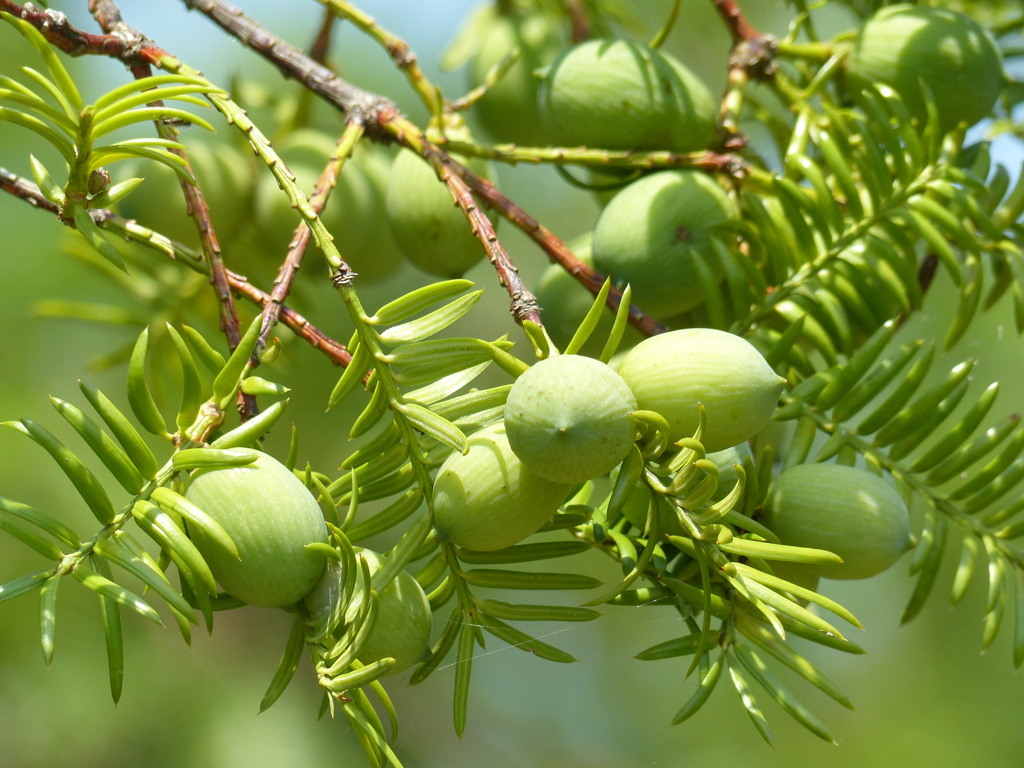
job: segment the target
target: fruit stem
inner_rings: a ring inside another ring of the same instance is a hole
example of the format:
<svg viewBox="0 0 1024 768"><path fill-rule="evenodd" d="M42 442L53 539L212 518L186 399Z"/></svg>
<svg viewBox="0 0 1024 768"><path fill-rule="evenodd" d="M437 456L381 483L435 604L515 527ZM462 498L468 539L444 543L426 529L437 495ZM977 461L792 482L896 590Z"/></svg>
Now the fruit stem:
<svg viewBox="0 0 1024 768"><path fill-rule="evenodd" d="M798 43L794 42L778 41L777 46L778 54L786 58L803 60L820 64L829 60L834 53L834 46L829 42Z"/></svg>

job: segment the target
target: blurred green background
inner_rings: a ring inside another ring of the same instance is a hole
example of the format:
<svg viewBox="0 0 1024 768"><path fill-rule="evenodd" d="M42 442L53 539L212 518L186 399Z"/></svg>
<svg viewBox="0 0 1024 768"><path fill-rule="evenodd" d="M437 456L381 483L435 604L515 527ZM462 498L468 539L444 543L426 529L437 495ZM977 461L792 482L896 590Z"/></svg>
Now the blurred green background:
<svg viewBox="0 0 1024 768"><path fill-rule="evenodd" d="M632 658L638 651L679 634L678 618L660 609L616 609L591 624L530 627L581 660L558 666L493 642L474 662L468 728L461 742L450 725L454 669L450 664L413 689L400 676L389 685L402 719L398 751L407 768L500 766L619 768L700 764L883 766L1020 766L1024 735L1019 723L1024 687L1012 668L1008 628L986 654L979 654L984 589L976 583L958 608L948 608L949 562L930 604L916 622L899 628L899 616L912 588L903 565L868 582L830 583L827 592L857 614L868 631L854 635L869 655L850 657L809 647L805 652L843 688L859 708L852 713L796 682L793 688L832 727L840 745L820 743L764 698L778 746L772 750L761 741L726 683L697 717L677 728L666 724L694 689L683 661L639 662ZM288 615L256 608L218 615L213 637L197 631L190 649L175 632L126 615L126 680L120 705L109 702L102 632L95 599L73 584L60 590L56 662L47 670L39 652L36 599L25 597L0 605L0 764L6 768L85 766L295 766L362 764L363 757L345 722L316 721L319 695L307 665L273 709L256 714L288 634ZM0 197L0 251L3 291L0 311L0 419L30 417L68 437L45 398L53 394L81 404L75 381L82 377L123 403L124 369L95 370L94 359L133 340L137 330L37 316L38 301L55 298L124 304L122 292L61 251L66 233L49 217L6 195ZM127 0L120 5L127 21L220 83L240 72L282 90L294 88L181 3ZM331 473L344 455L352 410L323 413L337 374L317 353L283 335L288 353L266 374L294 388L289 417L300 429L300 459ZM9 429L0 432L0 494L32 504L88 531L94 525L62 475L42 451ZM361 5L412 45L425 69L454 98L465 88L464 72L438 73L436 59L476 0L418 3L377 0ZM948 357L949 366L968 356L978 359L975 393L995 378L1005 382L996 415L1019 409L1024 400L1019 343L1005 302L984 317ZM570 188L547 168L501 168L502 189L565 239L588 230L598 210L587 194ZM727 38L705 0L684 0L682 15L668 45L718 91L724 84ZM381 51L341 24L331 52L343 73L359 85L391 95L420 123L425 114ZM243 2L244 9L299 46L307 45L321 15L315 2ZM311 267L303 277L303 312L339 341L351 333L337 299ZM469 318L472 331L493 337L510 329L506 298L485 263L468 275L487 288L485 301ZM50 158L30 133L0 123L0 164L28 176L28 152ZM70 65L91 99L126 76L114 62L74 60ZM942 338L950 305L948 288L938 285L921 316L901 332ZM40 560L6 535L0 539L0 583L40 566ZM526 238L504 226L498 233L529 281L541 270L544 259ZM0 28L0 73L14 75L18 64L38 62L19 38ZM781 3L751 0L745 4L755 25L784 34L786 17ZM370 308L424 280L409 268L398 283L360 291ZM82 2L53 3L82 28L93 29ZM256 278L266 271L246 263L246 254L226 249L229 265ZM576 566L613 579L607 564L596 556ZM281 455L287 430L279 427L267 448ZM664 16L668 2L650 2L651 18ZM1005 144L1000 151L1018 163L1019 147Z"/></svg>

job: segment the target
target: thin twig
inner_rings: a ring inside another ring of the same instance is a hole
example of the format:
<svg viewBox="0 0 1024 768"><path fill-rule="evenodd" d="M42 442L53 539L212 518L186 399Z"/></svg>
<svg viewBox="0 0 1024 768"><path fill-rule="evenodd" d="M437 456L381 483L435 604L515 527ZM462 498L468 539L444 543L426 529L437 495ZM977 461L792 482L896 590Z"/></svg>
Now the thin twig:
<svg viewBox="0 0 1024 768"><path fill-rule="evenodd" d="M472 172L435 146L427 144L427 158L452 195L456 203L472 224L474 234L485 248L488 258L496 271L501 285L505 287L510 297L510 314L520 326L527 320L542 326L538 301L521 280L517 268L500 242L490 220L480 209L473 197L470 187L462 177Z"/></svg>
<svg viewBox="0 0 1024 768"><path fill-rule="evenodd" d="M736 154L705 151L679 154L667 151L638 152L631 150L608 150L583 147L523 147L513 144L505 144L488 146L444 138L438 142L439 146L457 154L486 158L512 164L520 163L562 165L581 165L593 167L639 168L643 169L664 168L690 168L710 173L723 173L740 179L747 174L747 163Z"/></svg>
<svg viewBox="0 0 1024 768"><path fill-rule="evenodd" d="M283 40L233 6L218 0L184 0L187 7L200 11L228 33L275 65L285 77L296 80L343 112L347 122L365 124L369 137L385 144L391 138L379 130L376 115L383 110L398 110L390 100L352 85L298 49Z"/></svg>
<svg viewBox="0 0 1024 768"><path fill-rule="evenodd" d="M197 184L193 185L181 176L177 177L186 200L188 215L194 220L199 236L201 249L210 267L210 281L217 297L220 329L224 333L231 351L237 347L241 339L240 325L231 289L228 281L219 243L204 194ZM141 33L123 21L119 8L113 0L89 0L89 9L105 33L130 38L142 38ZM239 392L238 406L243 421L259 413L255 397ZM155 126L160 138L177 141L178 137L177 129L161 120L155 120ZM129 68L137 80L152 76L152 64L140 63ZM170 151L182 159L188 175L196 178L186 151L170 147ZM163 100L156 100L148 106L163 107Z"/></svg>
<svg viewBox="0 0 1024 768"><path fill-rule="evenodd" d="M301 266L305 252L311 238L311 231L303 220L294 232L287 255L276 276L271 294L271 300L263 309L264 316L258 343L257 350L263 349L275 324L284 302L290 292L291 286ZM361 132L357 132L354 139L347 130L320 177L309 200L310 207L319 216L325 207L344 163Z"/></svg>
<svg viewBox="0 0 1024 768"><path fill-rule="evenodd" d="M328 9L326 8L321 26L309 50L309 55L312 60L322 65L326 65L327 55L330 47L330 43L335 21L337 17Z"/></svg>
<svg viewBox="0 0 1024 768"><path fill-rule="evenodd" d="M99 226L110 231L117 236L124 237L161 252L196 272L208 275L209 268L200 254L185 246L161 236L155 238L153 232L104 209L93 209L90 213ZM351 357L345 346L320 331L304 317L283 304L279 309L281 322L316 349L321 350L336 366L347 366ZM59 212L59 206L46 199L35 184L31 181L0 167L0 189L11 194L32 206L48 211L56 216ZM243 276L227 269L226 277L232 290L263 309L273 300L271 295L254 286Z"/></svg>
<svg viewBox="0 0 1024 768"><path fill-rule="evenodd" d="M377 25L375 19L344 0L318 0L335 14L349 21L381 46L388 54L395 64L406 76L411 86L431 114L436 115L441 106L441 93L426 77L419 66L417 57L408 44L402 39Z"/></svg>
<svg viewBox="0 0 1024 768"><path fill-rule="evenodd" d="M742 41L754 39L763 36L754 27L750 25L745 16L738 6L735 0L713 0L713 3L729 29L735 45Z"/></svg>
<svg viewBox="0 0 1024 768"><path fill-rule="evenodd" d="M499 191L489 182L461 166L454 164L472 191L519 228L540 246L554 263L558 263L594 295L600 291L606 278L574 255L559 238ZM637 306L631 305L629 309L629 323L644 335L650 336L665 332L668 328L647 315ZM607 303L610 308L617 310L622 298L622 292L613 285L610 289Z"/></svg>
<svg viewBox="0 0 1024 768"><path fill-rule="evenodd" d="M589 39L590 31L589 21L584 4L581 0L565 0L565 7L571 22L571 39L573 44L578 44L584 42Z"/></svg>

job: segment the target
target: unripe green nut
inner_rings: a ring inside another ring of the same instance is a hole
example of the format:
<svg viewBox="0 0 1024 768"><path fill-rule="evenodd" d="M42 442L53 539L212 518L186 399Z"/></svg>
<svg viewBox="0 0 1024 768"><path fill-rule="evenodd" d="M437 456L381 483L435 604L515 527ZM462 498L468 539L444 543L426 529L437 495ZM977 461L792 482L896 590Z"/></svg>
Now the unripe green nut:
<svg viewBox="0 0 1024 768"><path fill-rule="evenodd" d="M699 424L699 405L704 405L707 423L701 440L707 452L712 453L745 442L769 422L785 382L775 373L756 349L741 337L718 330L699 328L672 331L645 339L628 353L619 366L619 373L633 392L639 409L656 411L667 420L670 430L669 439L673 442L693 434Z"/></svg>
<svg viewBox="0 0 1024 768"><path fill-rule="evenodd" d="M541 477L522 464L509 445L504 424L500 423L483 428L469 437L469 453L452 455L442 465L435 480L433 496L436 534L438 538L469 549L487 551L503 549L519 542L534 533L550 519L571 490L571 485L551 481Z"/></svg>
<svg viewBox="0 0 1024 768"><path fill-rule="evenodd" d="M674 58L633 42L616 39L587 41L569 49L559 56L544 75L539 97L542 117L553 141L560 146L582 145L608 149L663 150L686 152L704 149L711 141L717 115L717 104L699 78Z"/></svg>
<svg viewBox="0 0 1024 768"><path fill-rule="evenodd" d="M783 471L771 485L764 505L763 522L785 544L823 549L839 555L844 563L823 565L800 564L800 569L810 574L832 579L857 579L871 577L891 567L910 546L909 522L907 508L894 488L879 477L861 469L838 464L801 464Z"/></svg>
<svg viewBox="0 0 1024 768"><path fill-rule="evenodd" d="M327 529L318 503L300 480L280 462L266 454L260 454L256 461L245 466L198 470L190 478L186 498L217 521L230 536L238 551L239 559L235 558L195 526L189 526L189 533L217 580L229 594L251 605L285 607L298 603L316 586L325 568L325 555L305 548L307 544L328 542Z"/></svg>
<svg viewBox="0 0 1024 768"><path fill-rule="evenodd" d="M539 147L548 143L538 109L538 95L540 80L533 72L551 63L563 49L558 28L546 14L501 15L490 24L481 38L479 50L468 67L469 85L472 90L483 85L490 70L517 48L520 53L519 59L473 108L472 112L489 135L499 142Z"/></svg>
<svg viewBox="0 0 1024 768"><path fill-rule="evenodd" d="M860 28L846 64L846 73L852 85L860 87L867 83L883 83L894 89L913 115L920 121L927 116L921 82L929 89L937 107L941 130L948 131L962 121L971 126L990 113L1006 80L999 48L984 27L970 17L952 10L918 5L901 4L883 7Z"/></svg>
<svg viewBox="0 0 1024 768"><path fill-rule="evenodd" d="M686 170L675 170L656 173L639 179L618 192L601 212L594 230L592 246L594 264L598 271L609 276L619 288L631 285L633 302L656 318L663 319L677 315L699 305L704 300L695 260L702 258L717 280L723 274L711 238L714 227L736 217L735 208L724 190L708 174Z"/></svg>
<svg viewBox="0 0 1024 768"><path fill-rule="evenodd" d="M386 199L386 209L393 236L401 251L410 262L429 274L449 278L459 277L485 256L485 251L464 214L456 205L445 184L439 180L431 165L411 151L402 149L392 164ZM453 155L454 159L488 180L495 178L490 162Z"/></svg>
<svg viewBox="0 0 1024 768"><path fill-rule="evenodd" d="M539 361L517 379L510 390L505 407L505 423L508 440L513 451L525 465L542 477L560 483L578 483L606 474L622 461L633 446L636 436L636 427L631 415L636 408L635 398L623 379L608 366L592 358L576 355L560 355Z"/></svg>
<svg viewBox="0 0 1024 768"><path fill-rule="evenodd" d="M396 659L395 665L389 670L388 675L398 674L412 666L428 659L430 655L430 637L432 626L432 615L429 602L421 586L411 574L403 569L378 596L378 611L373 628L358 655L360 662L368 664L390 656ZM383 561L381 555L370 550L356 548L356 552L367 561L371 576L378 571ZM362 596L361 587L357 586L354 599L358 600Z"/></svg>

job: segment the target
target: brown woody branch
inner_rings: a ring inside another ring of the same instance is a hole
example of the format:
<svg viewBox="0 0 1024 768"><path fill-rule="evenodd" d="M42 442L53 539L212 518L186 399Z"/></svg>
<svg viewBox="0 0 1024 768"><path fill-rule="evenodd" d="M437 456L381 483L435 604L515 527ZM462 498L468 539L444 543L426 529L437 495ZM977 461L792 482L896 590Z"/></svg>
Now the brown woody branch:
<svg viewBox="0 0 1024 768"><path fill-rule="evenodd" d="M738 6L735 0L713 0L714 5L728 27L733 39L734 46L743 41L753 40L762 36L747 20L745 16Z"/></svg>
<svg viewBox="0 0 1024 768"><path fill-rule="evenodd" d="M606 278L574 255L561 240L524 210L496 189L490 182L459 166L465 182L476 194L518 227L541 247L552 261L559 264L595 295L602 289ZM648 336L665 332L668 328L647 315L635 305L629 307L629 322L639 331ZM613 285L610 289L607 304L616 312L622 300L622 292Z"/></svg>
<svg viewBox="0 0 1024 768"><path fill-rule="evenodd" d="M371 138L384 144L391 138L380 130L377 116L381 111L398 109L390 100L352 85L300 50L284 41L235 7L217 0L184 0L187 7L197 10L206 15L229 34L276 66L286 78L294 79L341 110L346 116L346 122L364 124Z"/></svg>
<svg viewBox="0 0 1024 768"><path fill-rule="evenodd" d="M81 31L72 26L64 14L53 10L41 10L27 3L23 6L8 0L0 0L0 9L29 22L53 45L70 56L101 55L120 60L128 66L139 64L159 65L160 60L169 54L151 41L126 25L122 28L113 23L111 34L96 35ZM110 8L101 0L101 18L112 21Z"/></svg>
<svg viewBox="0 0 1024 768"><path fill-rule="evenodd" d="M219 0L185 0L186 4L206 14L227 32L275 65L287 77L298 80L343 112L348 120L363 119L370 138L395 140L428 159L437 170L439 164L459 175L472 191L537 242L553 261L558 262L595 295L603 285L604 277L579 260L549 231L491 185L456 162L443 150L425 141L420 129L405 119L394 104L384 98L351 86L295 48L282 41L239 10ZM517 322L526 317L538 317L535 298L525 289L508 255L493 236L493 228L483 214L472 217L468 211L477 209L458 187L442 175L456 202L467 214L510 296ZM667 329L634 306L630 307L630 323L649 336ZM609 296L609 306L616 310L621 299L621 292L613 288Z"/></svg>

